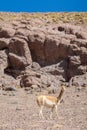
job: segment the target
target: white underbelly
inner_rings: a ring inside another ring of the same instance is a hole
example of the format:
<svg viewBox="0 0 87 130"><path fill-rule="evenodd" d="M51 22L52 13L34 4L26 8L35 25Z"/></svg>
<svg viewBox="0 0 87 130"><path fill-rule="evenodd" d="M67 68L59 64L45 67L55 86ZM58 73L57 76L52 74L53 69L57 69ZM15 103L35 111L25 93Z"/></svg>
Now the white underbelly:
<svg viewBox="0 0 87 130"><path fill-rule="evenodd" d="M52 107L55 106L55 102L54 102L50 100L46 99L45 101L44 99L44 105L48 107Z"/></svg>

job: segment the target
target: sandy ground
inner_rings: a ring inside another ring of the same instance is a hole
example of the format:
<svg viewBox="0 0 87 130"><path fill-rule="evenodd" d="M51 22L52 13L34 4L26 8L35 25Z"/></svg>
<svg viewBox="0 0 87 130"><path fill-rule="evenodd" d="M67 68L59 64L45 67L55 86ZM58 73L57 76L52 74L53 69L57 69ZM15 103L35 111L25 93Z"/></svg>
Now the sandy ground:
<svg viewBox="0 0 87 130"><path fill-rule="evenodd" d="M59 117L56 117L55 111L52 119L49 118L50 113L50 109L46 109L46 107L43 112L44 114L45 119L40 119L38 115L39 109L35 99L35 95L33 94L27 94L24 90L20 89L17 90L19 91L14 92L10 92L0 91L0 130L87 130L87 87L79 89L75 87L70 87L72 88L67 88L65 93L64 94L63 98L64 102L61 103L58 108L58 113Z"/></svg>

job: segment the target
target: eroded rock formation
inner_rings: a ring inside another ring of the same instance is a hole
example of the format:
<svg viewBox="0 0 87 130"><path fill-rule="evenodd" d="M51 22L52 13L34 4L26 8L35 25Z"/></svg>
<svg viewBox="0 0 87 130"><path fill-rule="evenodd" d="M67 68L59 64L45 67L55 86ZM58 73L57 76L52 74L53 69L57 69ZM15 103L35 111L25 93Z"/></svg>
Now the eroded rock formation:
<svg viewBox="0 0 87 130"><path fill-rule="evenodd" d="M47 21L38 20L33 21L29 20L22 20L16 21L16 20L5 23L5 25L3 21L0 24L0 77L1 81L0 84L2 87L3 81L3 76L5 75L7 81L9 78L8 79L9 75L14 77L14 82L19 77L21 77L20 80L19 84L23 87L39 88L44 88L44 86L57 86L62 82L70 82L73 77L73 80L75 76L75 85L80 79L82 74L82 80L85 75L85 85L87 85L87 76L86 78L87 70L87 30L80 25L79 26L70 24L69 23L63 24L57 23L59 24L52 24L45 22ZM78 80L77 80L76 80L76 76L78 76ZM4 82L6 82L5 80L4 78ZM33 75L31 74L34 73ZM81 84L82 86L82 81Z"/></svg>

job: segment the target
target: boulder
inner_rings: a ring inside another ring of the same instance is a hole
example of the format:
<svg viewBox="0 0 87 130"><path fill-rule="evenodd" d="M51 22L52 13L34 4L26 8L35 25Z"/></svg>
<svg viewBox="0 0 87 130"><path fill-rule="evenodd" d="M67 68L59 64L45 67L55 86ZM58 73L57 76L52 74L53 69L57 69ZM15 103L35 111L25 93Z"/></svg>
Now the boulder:
<svg viewBox="0 0 87 130"><path fill-rule="evenodd" d="M42 67L38 64L40 63L34 62L32 62L31 68L34 70L38 70Z"/></svg>
<svg viewBox="0 0 87 130"><path fill-rule="evenodd" d="M81 63L80 56L69 56L69 68L75 67L79 67L77 66L81 65Z"/></svg>
<svg viewBox="0 0 87 130"><path fill-rule="evenodd" d="M32 63L32 60L29 48L27 42L25 40L15 37L12 39L11 40L9 44L9 56L8 54L9 58L9 64L10 68L17 69L24 69L24 68Z"/></svg>
<svg viewBox="0 0 87 130"><path fill-rule="evenodd" d="M8 50L3 50L1 51L0 52L0 76L3 76L4 75L4 71L7 67L8 65L8 61L6 51Z"/></svg>
<svg viewBox="0 0 87 130"><path fill-rule="evenodd" d="M4 26L0 28L0 38L10 38L14 36L15 32L15 31L11 26L10 28L7 24L7 26Z"/></svg>
<svg viewBox="0 0 87 130"><path fill-rule="evenodd" d="M0 50L2 50L8 48L9 43L10 39L4 38L0 38Z"/></svg>
<svg viewBox="0 0 87 130"><path fill-rule="evenodd" d="M87 73L85 73L85 74L77 76L74 76L71 80L71 84L72 86L81 87L87 87Z"/></svg>
<svg viewBox="0 0 87 130"><path fill-rule="evenodd" d="M31 90L31 89L35 90L41 87L41 83L40 74L37 73L33 71L29 70L25 71L27 72L22 76L20 83L20 86L25 88L27 90Z"/></svg>
<svg viewBox="0 0 87 130"><path fill-rule="evenodd" d="M23 57L21 57L15 54L11 53L10 52L8 57L9 59L9 64L11 65L8 65L12 68L16 70L17 69L21 70L24 69L25 69L25 68L28 64L27 62L26 64L26 59Z"/></svg>

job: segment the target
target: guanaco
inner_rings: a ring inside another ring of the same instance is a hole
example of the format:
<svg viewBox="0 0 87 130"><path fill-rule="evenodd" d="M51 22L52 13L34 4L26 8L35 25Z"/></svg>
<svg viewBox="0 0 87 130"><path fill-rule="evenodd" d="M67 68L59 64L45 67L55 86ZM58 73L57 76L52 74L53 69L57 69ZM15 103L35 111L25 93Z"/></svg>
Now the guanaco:
<svg viewBox="0 0 87 130"><path fill-rule="evenodd" d="M58 97L54 96L51 96L41 95L37 97L37 103L40 108L39 117L44 118L43 113L42 111L44 107L47 107L52 109L51 113L50 118L52 118L52 116L54 108L55 108L55 110L58 117L57 109L58 103L59 105L62 98L63 94L65 90L65 86L63 85L59 94Z"/></svg>

